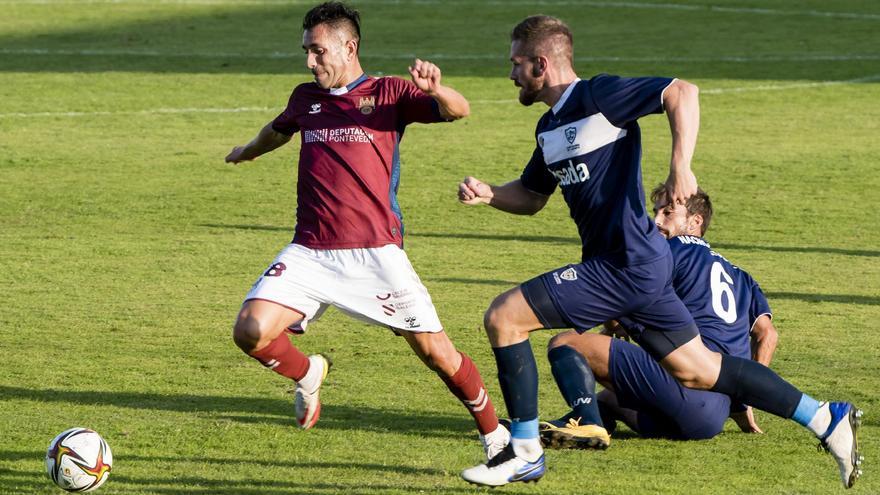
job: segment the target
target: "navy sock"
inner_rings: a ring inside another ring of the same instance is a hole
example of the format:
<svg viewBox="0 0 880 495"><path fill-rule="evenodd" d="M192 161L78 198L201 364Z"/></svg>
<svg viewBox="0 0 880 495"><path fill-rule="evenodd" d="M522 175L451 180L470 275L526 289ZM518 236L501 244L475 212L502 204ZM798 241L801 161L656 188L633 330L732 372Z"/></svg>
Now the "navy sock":
<svg viewBox="0 0 880 495"><path fill-rule="evenodd" d="M512 422L525 422L537 419L538 415L537 397L538 387L538 376L536 364L529 339L517 344L503 347L493 348L497 365L499 382L508 413Z"/></svg>
<svg viewBox="0 0 880 495"><path fill-rule="evenodd" d="M791 419L801 400L803 393L765 366L754 361L722 354L721 369L717 382L710 390L728 395L745 404L787 419Z"/></svg>
<svg viewBox="0 0 880 495"><path fill-rule="evenodd" d="M573 417L581 417L580 424L595 424L603 427L603 423L596 398L596 382L592 371L585 357L573 348L566 345L551 349L548 353L551 369L559 389L567 403L573 410Z"/></svg>

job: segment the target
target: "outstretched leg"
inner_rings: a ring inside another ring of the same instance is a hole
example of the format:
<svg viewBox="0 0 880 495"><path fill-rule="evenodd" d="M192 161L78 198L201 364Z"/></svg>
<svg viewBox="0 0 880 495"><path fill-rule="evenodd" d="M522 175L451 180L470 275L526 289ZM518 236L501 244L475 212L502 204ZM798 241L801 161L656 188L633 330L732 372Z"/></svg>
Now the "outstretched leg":
<svg viewBox="0 0 880 495"><path fill-rule="evenodd" d="M500 426L494 407L487 393L479 371L470 357L456 350L452 342L444 331L434 333L424 332L417 333L401 331L403 336L422 361L442 379L449 389L465 406L475 420L487 458L493 457L503 449L509 441L509 434L505 428Z"/></svg>
<svg viewBox="0 0 880 495"><path fill-rule="evenodd" d="M740 402L787 419L791 419L812 431L837 461L843 484L849 489L861 474L860 468L861 456L858 451L857 433L862 412L849 402L819 402L799 390L770 369L754 361L713 352L706 348L698 337L673 350L660 361L662 366L684 385L690 388L710 390L728 395Z"/></svg>

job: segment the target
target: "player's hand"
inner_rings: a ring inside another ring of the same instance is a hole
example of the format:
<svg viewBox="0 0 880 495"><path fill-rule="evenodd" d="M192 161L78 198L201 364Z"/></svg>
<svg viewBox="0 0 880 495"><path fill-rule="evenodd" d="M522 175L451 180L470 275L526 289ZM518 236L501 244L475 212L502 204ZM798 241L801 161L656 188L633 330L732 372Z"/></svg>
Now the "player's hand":
<svg viewBox="0 0 880 495"><path fill-rule="evenodd" d="M610 337L624 340L628 342L632 340L622 325L621 325L615 320L609 320L604 323L602 328L599 332L601 335L605 335Z"/></svg>
<svg viewBox="0 0 880 495"><path fill-rule="evenodd" d="M488 204L494 196L490 186L473 177L467 176L459 185L459 191L458 196L461 203L468 205L474 205L482 203Z"/></svg>
<svg viewBox="0 0 880 495"><path fill-rule="evenodd" d="M441 77L441 70L434 64L427 61L423 61L419 59L415 59L413 64L408 67L409 72L413 81L419 89L429 95L433 95L440 85Z"/></svg>
<svg viewBox="0 0 880 495"><path fill-rule="evenodd" d="M697 181L695 176L691 170L687 170L673 173L671 172L665 183L665 187L668 199L670 204L685 204L687 200L697 192Z"/></svg>
<svg viewBox="0 0 880 495"><path fill-rule="evenodd" d="M239 146L234 148L226 157L224 162L229 163L237 164L243 161L249 161L254 159L252 158L244 158L244 146Z"/></svg>
<svg viewBox="0 0 880 495"><path fill-rule="evenodd" d="M763 434L764 432L760 429L755 421L754 415L752 407L749 406L745 411L731 413L730 417L734 420L741 430L742 432Z"/></svg>

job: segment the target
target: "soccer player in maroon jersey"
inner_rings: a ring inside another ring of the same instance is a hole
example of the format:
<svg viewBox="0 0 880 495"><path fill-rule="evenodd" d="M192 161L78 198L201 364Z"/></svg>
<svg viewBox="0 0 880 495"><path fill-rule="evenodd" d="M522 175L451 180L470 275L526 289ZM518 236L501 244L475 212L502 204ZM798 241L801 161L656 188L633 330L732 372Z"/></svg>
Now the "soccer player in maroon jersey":
<svg viewBox="0 0 880 495"><path fill-rule="evenodd" d="M284 111L264 127L250 143L234 148L225 160L232 163L252 160L287 143L298 130L301 136L297 192L297 221L293 242L284 248L247 295L234 325L233 340L243 351L272 370L296 382L295 403L297 421L302 428L312 428L320 414L319 391L330 365L322 354L307 356L292 345L284 329L301 330L331 305L356 318L391 328L405 339L419 357L442 378L452 393L466 405L476 422L485 451L490 458L508 444L508 432L498 421L477 368L468 356L457 351L441 325L429 295L402 249L403 223L396 196L400 175L399 144L407 124L452 121L468 116L469 104L462 95L441 83L441 70L434 64L416 59L409 70L412 81L394 77L368 77L359 62L360 33L358 12L338 2L328 2L311 9L304 18L303 47L314 82L296 86Z"/></svg>

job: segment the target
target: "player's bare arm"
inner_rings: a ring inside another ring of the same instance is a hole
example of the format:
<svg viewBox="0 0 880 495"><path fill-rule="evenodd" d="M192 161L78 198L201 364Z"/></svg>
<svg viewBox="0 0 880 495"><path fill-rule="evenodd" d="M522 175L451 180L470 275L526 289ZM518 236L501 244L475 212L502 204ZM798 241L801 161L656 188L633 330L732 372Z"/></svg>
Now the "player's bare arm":
<svg viewBox="0 0 880 495"><path fill-rule="evenodd" d="M760 316L755 322L750 337L752 352L752 359L768 367L776 350L778 340L778 334L771 321L770 316L765 314ZM731 413L731 418L735 421L742 431L748 433L763 433L756 423L752 408L748 407L744 412Z"/></svg>
<svg viewBox="0 0 880 495"><path fill-rule="evenodd" d="M755 322L751 335L752 359L766 366L769 366L778 344L778 333L771 321L769 315L761 315Z"/></svg>
<svg viewBox="0 0 880 495"><path fill-rule="evenodd" d="M418 88L436 100L441 114L446 120L457 120L469 116L469 103L462 95L453 89L441 84L441 70L431 62L415 59L413 64L408 69L412 79Z"/></svg>
<svg viewBox="0 0 880 495"><path fill-rule="evenodd" d="M691 162L694 154L700 122L699 107L699 91L697 86L682 80L676 80L664 90L662 103L668 118L672 135L672 154L670 164L670 171L666 183L669 198L672 203L683 203L691 196L696 193L697 187L696 178L691 169Z"/></svg>
<svg viewBox="0 0 880 495"><path fill-rule="evenodd" d="M459 185L459 201L466 205L487 204L497 209L510 213L524 215L533 215L542 209L547 203L549 196L537 193L528 189L517 179L500 186L493 186L469 176Z"/></svg>
<svg viewBox="0 0 880 495"><path fill-rule="evenodd" d="M257 136L252 141L245 145L236 147L226 156L225 162L237 164L243 161L250 161L283 145L290 141L291 137L273 130L271 122L261 129Z"/></svg>

